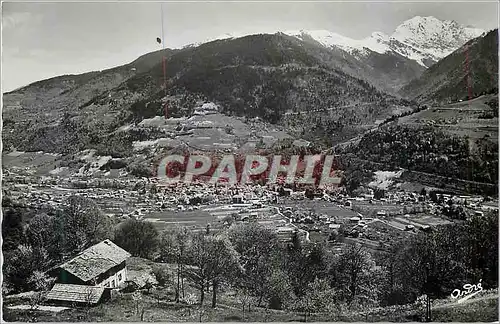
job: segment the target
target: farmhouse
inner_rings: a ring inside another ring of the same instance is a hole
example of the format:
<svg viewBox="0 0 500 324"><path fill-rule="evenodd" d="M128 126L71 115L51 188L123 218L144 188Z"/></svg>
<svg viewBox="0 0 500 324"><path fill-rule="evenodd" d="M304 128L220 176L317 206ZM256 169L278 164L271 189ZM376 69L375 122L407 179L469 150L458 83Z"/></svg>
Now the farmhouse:
<svg viewBox="0 0 500 324"><path fill-rule="evenodd" d="M83 251L74 258L59 266L56 270L58 270L57 282L63 284L71 284L103 287L108 288L117 288L126 281L127 277L126 261L131 255L126 251L122 249L109 240L105 240Z"/></svg>

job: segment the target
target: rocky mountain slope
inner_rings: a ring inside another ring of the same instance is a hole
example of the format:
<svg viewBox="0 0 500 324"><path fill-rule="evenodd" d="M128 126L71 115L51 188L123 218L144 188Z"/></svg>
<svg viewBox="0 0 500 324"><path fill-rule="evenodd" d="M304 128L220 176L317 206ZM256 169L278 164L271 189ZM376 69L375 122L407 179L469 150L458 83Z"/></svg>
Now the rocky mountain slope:
<svg viewBox="0 0 500 324"><path fill-rule="evenodd" d="M198 101L212 101L219 105L224 114L260 118L266 122L281 124L292 128L295 135L314 140L320 138L338 141L353 137L393 114L413 109L412 104L393 93L402 85L421 74L425 69L424 59L434 60L480 30L461 27L453 22L441 22L431 17L415 17L399 26L391 38L375 32L369 40L357 43L341 36L318 32L263 34L224 39L176 50L159 51L147 54L128 64L104 71L58 77L38 82L4 95L4 147L30 151L42 150L63 153L126 143L135 140L149 140L162 135L155 132L140 134L127 132L118 136L115 131L125 125L164 114L163 104L167 102L169 117L190 116ZM167 87L163 85L162 58L167 57ZM413 53L425 53L418 59Z"/></svg>
<svg viewBox="0 0 500 324"><path fill-rule="evenodd" d="M478 37L484 33L483 29L463 26L454 21L440 20L432 16L423 17L417 16L402 22L390 36L380 32L373 32L370 36L360 40L350 38L328 30L297 30L283 31L284 34L296 37L302 40L313 40L327 48L335 48L340 49L363 60L374 53L398 55L415 62L425 68L430 66L451 53L471 39ZM209 40L235 38L242 37L247 35L227 33Z"/></svg>
<svg viewBox="0 0 500 324"><path fill-rule="evenodd" d="M124 140L125 135L115 136L115 130L128 123L163 115L162 102L168 101L169 117L189 116L198 100L209 100L217 103L226 114L251 117L259 117L268 122L279 123L286 112L306 112L313 109L333 109L336 121L347 126L362 125L390 115L395 106L409 104L404 101L389 95L354 75L362 75L370 69L338 53L313 44L307 44L293 37L279 34L275 35L255 35L237 39L216 41L196 47L167 52L167 85L166 98L163 87L162 65L159 52L148 54L129 64L105 71L75 76L66 76L38 82L8 94L4 95L4 148L15 147L19 150L68 153L101 145L113 145ZM363 104L363 109L343 109L339 107ZM129 134L131 140L138 136ZM150 139L143 136L139 140Z"/></svg>
<svg viewBox="0 0 500 324"><path fill-rule="evenodd" d="M426 101L433 100L437 101L454 102L461 100L465 100L469 95L473 98L481 94L498 91L498 30L496 29L484 35L467 42L466 44L425 71L421 77L414 80L401 89L401 94L419 101Z"/></svg>
<svg viewBox="0 0 500 324"><path fill-rule="evenodd" d="M316 44L339 54L356 65L362 66L359 73L354 75L366 79L371 83L382 88L387 91L399 90L401 86L418 77L429 67L448 55L471 39L481 36L485 31L481 29L463 26L454 21L440 20L431 16L425 17L417 16L405 21L397 27L391 35L387 35L381 32L374 32L368 37L360 40L351 38L326 30L306 30L268 31L269 34L279 33L294 37L310 44ZM241 38L250 34L226 33L206 40L205 42L216 40ZM196 47L204 42L191 45Z"/></svg>
<svg viewBox="0 0 500 324"><path fill-rule="evenodd" d="M356 40L331 32L322 30L312 31L289 32L288 34L303 38L305 34L311 37L327 47L338 47L354 55L361 57L368 57L373 51L380 54L391 53L400 55L416 62L424 67L428 67L446 56L471 39L479 36L484 33L484 30L466 27L460 25L454 21L442 21L432 16L426 17L417 16L405 21L395 29L394 33L390 36L380 32L374 32L371 36L361 40Z"/></svg>
<svg viewBox="0 0 500 324"><path fill-rule="evenodd" d="M349 50L345 47L333 45L330 46L320 40L315 34L311 35L302 33L298 36L292 36L302 41L309 46L330 54L328 55L336 55L337 61L342 63L339 67L352 75L366 80L378 88L390 93L396 93L402 85L421 75L425 69L425 67L395 52L380 53L376 51L364 50L362 56L358 50ZM293 33L288 34L293 35Z"/></svg>

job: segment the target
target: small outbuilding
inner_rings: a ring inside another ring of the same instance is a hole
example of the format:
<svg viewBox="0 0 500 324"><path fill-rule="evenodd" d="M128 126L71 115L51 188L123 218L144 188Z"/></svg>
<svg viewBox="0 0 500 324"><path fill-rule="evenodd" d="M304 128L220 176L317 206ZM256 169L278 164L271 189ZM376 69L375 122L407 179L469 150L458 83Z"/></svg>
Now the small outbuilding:
<svg viewBox="0 0 500 324"><path fill-rule="evenodd" d="M106 296L104 287L81 285L56 283L52 289L48 292L46 297L49 302L60 304L75 304L96 305Z"/></svg>

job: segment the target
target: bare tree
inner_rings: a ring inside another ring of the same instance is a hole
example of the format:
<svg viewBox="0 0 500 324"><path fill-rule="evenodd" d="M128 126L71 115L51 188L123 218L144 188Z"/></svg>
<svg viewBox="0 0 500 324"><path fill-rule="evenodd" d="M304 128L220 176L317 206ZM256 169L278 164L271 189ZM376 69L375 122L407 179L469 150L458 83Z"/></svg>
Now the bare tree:
<svg viewBox="0 0 500 324"><path fill-rule="evenodd" d="M217 301L217 293L220 286L224 281L228 281L238 268L238 259L237 254L234 250L228 238L222 235L207 235L203 233L198 233L193 239L189 254L190 263L194 266L186 272L189 279L200 292L200 303L202 306L205 297L205 293L212 285L212 307L216 307Z"/></svg>
<svg viewBox="0 0 500 324"><path fill-rule="evenodd" d="M132 294L132 298L134 302L136 316L137 315L140 313L140 310L142 302L142 295L138 292L137 291Z"/></svg>
<svg viewBox="0 0 500 324"><path fill-rule="evenodd" d="M161 288L155 287L157 288L153 288L152 293L153 297L155 298L157 302L157 306L161 305L160 304L160 302L162 298L162 293L160 289Z"/></svg>
<svg viewBox="0 0 500 324"><path fill-rule="evenodd" d="M238 255L241 271L236 284L238 286L249 294L258 297L257 305L260 306L265 296L270 290L270 279L273 269L272 270L273 259L278 249L278 240L276 234L260 225L251 223L251 224L238 225L230 229L228 236Z"/></svg>
<svg viewBox="0 0 500 324"><path fill-rule="evenodd" d="M355 298L360 297L364 299L372 298L372 295L376 293L376 282L374 282L373 273L374 262L369 254L363 246L358 244L354 245L348 245L344 247L340 255L336 258L330 271L332 283L338 290L342 298L351 303Z"/></svg>
<svg viewBox="0 0 500 324"><path fill-rule="evenodd" d="M135 311L136 315L140 315L140 320L143 321L144 319L145 310L146 310L142 295L138 292L134 292L132 295L133 300L135 305Z"/></svg>
<svg viewBox="0 0 500 324"><path fill-rule="evenodd" d="M335 302L335 295L334 290L330 287L328 282L324 279L318 279L316 278L313 282L309 283L305 289L305 293L303 296L299 297L296 303L296 309L303 312L304 316L304 321L307 322L308 317L313 313L318 313L327 311L331 310L332 306Z"/></svg>
<svg viewBox="0 0 500 324"><path fill-rule="evenodd" d="M162 261L167 262L175 262L177 265L177 271L176 275L177 279L176 290L176 301L178 302L181 295L184 297L184 285L185 267L188 256L187 255L191 240L191 232L185 227L178 227L173 230L163 232L161 237L160 246L160 253Z"/></svg>
<svg viewBox="0 0 500 324"><path fill-rule="evenodd" d="M33 288L35 289L35 293L30 297L30 309L33 310L37 309L41 303L45 300L47 292L50 288L55 280L54 278L50 278L44 273L40 271L34 271L32 275L29 277L28 281Z"/></svg>
<svg viewBox="0 0 500 324"><path fill-rule="evenodd" d="M186 270L186 274L190 281L193 283L194 287L198 289L200 293L200 305L203 305L205 294L205 290L208 280L208 252L207 247L206 240L203 233L197 233L193 238L193 240L189 250L189 257L190 263L194 266Z"/></svg>
<svg viewBox="0 0 500 324"><path fill-rule="evenodd" d="M46 296L46 292L40 291L38 292L34 292L34 294L30 296L29 300L30 308L31 311L38 309L40 304L44 301Z"/></svg>
<svg viewBox="0 0 500 324"><path fill-rule="evenodd" d="M203 304L200 304L199 309L199 322L202 322L203 315L204 315L206 311Z"/></svg>
<svg viewBox="0 0 500 324"><path fill-rule="evenodd" d="M237 254L227 237L222 235L217 235L215 236L208 236L208 262L207 273L209 281L211 281L212 289L212 307L215 308L217 304L217 293L220 285L225 281L229 281L239 269L238 258Z"/></svg>
<svg viewBox="0 0 500 324"><path fill-rule="evenodd" d="M251 305L255 305L257 301L258 298L256 298L250 294L250 293L246 287L242 287L238 289L237 290L237 297L242 306L243 320L246 316L246 312L250 312L251 310Z"/></svg>

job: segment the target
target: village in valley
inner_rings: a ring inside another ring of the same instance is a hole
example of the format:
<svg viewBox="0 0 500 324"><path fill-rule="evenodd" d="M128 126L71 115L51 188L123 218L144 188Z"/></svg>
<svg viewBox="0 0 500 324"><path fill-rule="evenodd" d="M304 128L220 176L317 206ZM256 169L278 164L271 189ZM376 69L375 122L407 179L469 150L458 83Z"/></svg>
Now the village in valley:
<svg viewBox="0 0 500 324"><path fill-rule="evenodd" d="M121 66L76 75L68 74L32 83L2 94L2 319L7 322L495 322L498 318L498 29L489 31L435 18L416 16L399 23L390 37L379 31L360 41L325 30L304 30L222 37L173 49L166 48L163 32L154 44L161 47ZM1 24L15 59L24 57L17 41L12 40L13 31L24 33L18 20L29 5ZM130 3L134 13L156 12L165 5ZM89 17L84 4L74 4L70 21ZM144 14L134 26L138 39L150 17ZM84 62L88 50L79 51Z"/></svg>
<svg viewBox="0 0 500 324"><path fill-rule="evenodd" d="M344 186L307 187L284 183L284 177L276 183L227 184L223 182L214 184L199 180L189 183L164 184L157 178L139 178L128 175L111 178L97 169L93 177L78 176L70 178L53 175L40 176L29 167L22 169L13 167L4 172L4 195L10 199L5 205L39 210L44 215L41 222L49 222L45 217L57 219L58 210L69 211L76 208L84 213L89 212L89 220L100 226L95 211L114 225L119 245L107 238L74 255L68 251L62 264L54 264L37 279L46 284L43 297L35 292L7 295L3 306L11 312L41 315L41 319L57 318L61 320L92 319L88 313L82 314L81 310L90 308L92 313L99 309L129 305L120 318L124 320L148 320L163 319L157 310L180 300L186 311L182 313L176 305L176 320L200 320L204 317L221 318L196 304L196 279L179 289L179 277L187 282L197 271L192 269L190 275L178 273L192 261L187 256L181 261L175 253L181 246L189 252L189 245L200 243L193 239L196 235L217 237L239 231L248 236L254 231L275 237L275 244L286 246L299 244L306 254L319 249L327 254L342 255L353 246L358 246L368 253L383 255L390 253L395 241L410 240L420 234L430 235L443 226L465 221L497 210L497 201L480 195L447 194L424 187L418 191L402 190L397 178L398 172L380 172L356 195L348 194ZM234 289L228 278L224 280L217 308L238 307L238 298L231 297L243 288ZM119 228L125 225L145 227L146 233L129 229L129 233L121 233ZM210 281L206 277L207 295L211 295ZM370 266L379 269L384 263L375 262ZM24 153L10 154L16 159ZM127 246L133 246L134 251L127 251ZM50 226L39 230L50 231ZM132 239L133 235L146 235ZM416 309L410 308L407 312L412 313ZM267 314L270 319L277 315ZM187 240L181 243L175 239Z"/></svg>

